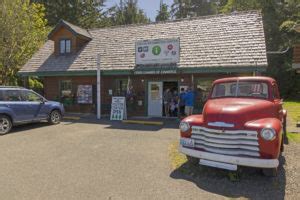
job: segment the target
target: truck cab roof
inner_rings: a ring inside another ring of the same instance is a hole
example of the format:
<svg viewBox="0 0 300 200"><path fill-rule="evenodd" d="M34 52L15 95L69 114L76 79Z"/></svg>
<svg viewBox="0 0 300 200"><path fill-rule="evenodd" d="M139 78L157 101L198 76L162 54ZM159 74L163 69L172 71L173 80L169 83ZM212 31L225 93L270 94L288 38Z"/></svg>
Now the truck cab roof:
<svg viewBox="0 0 300 200"><path fill-rule="evenodd" d="M276 82L273 78L262 76L245 76L243 77L236 77L222 78L217 80L213 82L213 84L225 82L234 82L239 80L240 81L260 81L267 82L271 84L275 82Z"/></svg>

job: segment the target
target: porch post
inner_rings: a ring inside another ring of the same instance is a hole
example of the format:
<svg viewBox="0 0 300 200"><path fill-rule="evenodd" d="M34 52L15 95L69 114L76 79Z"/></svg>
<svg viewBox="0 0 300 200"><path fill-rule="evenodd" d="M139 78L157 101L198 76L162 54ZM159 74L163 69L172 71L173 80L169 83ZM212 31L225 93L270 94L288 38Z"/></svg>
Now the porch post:
<svg viewBox="0 0 300 200"><path fill-rule="evenodd" d="M100 64L100 54L97 54L97 119L101 119L101 79Z"/></svg>

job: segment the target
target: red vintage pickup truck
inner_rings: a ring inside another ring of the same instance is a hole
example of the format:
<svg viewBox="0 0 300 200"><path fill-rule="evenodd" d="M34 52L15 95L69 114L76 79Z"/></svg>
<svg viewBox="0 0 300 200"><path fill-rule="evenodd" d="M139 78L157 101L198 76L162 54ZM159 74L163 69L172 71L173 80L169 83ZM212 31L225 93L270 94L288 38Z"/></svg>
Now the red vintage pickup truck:
<svg viewBox="0 0 300 200"><path fill-rule="evenodd" d="M276 176L279 163L279 156L283 148L283 130L285 130L286 118L287 113L282 107L282 101L279 96L278 88L275 80L268 77L235 77L231 78L225 78L214 81L210 94L201 114L189 116L183 119L180 124L180 131L181 135L180 142L180 151L187 155L188 160L193 163L230 170L237 170L237 166L244 166L262 168L263 173L267 176Z"/></svg>

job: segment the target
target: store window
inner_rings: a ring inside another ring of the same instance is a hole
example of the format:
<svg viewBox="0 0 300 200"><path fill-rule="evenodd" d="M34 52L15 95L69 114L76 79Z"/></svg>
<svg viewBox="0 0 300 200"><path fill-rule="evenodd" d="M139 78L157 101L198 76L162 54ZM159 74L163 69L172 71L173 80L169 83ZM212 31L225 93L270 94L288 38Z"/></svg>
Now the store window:
<svg viewBox="0 0 300 200"><path fill-rule="evenodd" d="M116 87L115 89L116 95L122 96L126 96L128 81L127 79L122 79L120 80L116 80Z"/></svg>
<svg viewBox="0 0 300 200"><path fill-rule="evenodd" d="M196 87L198 95L197 95L200 99L203 102L207 100L209 93L212 87L212 82L215 80L213 79L197 79L196 82Z"/></svg>
<svg viewBox="0 0 300 200"><path fill-rule="evenodd" d="M209 94L212 87L212 82L215 80L211 78L200 78L195 80L196 98L195 105L195 109L197 112L201 112L205 103L207 99Z"/></svg>
<svg viewBox="0 0 300 200"><path fill-rule="evenodd" d="M71 98L72 96L72 84L71 80L62 80L60 83L60 94L62 98Z"/></svg>

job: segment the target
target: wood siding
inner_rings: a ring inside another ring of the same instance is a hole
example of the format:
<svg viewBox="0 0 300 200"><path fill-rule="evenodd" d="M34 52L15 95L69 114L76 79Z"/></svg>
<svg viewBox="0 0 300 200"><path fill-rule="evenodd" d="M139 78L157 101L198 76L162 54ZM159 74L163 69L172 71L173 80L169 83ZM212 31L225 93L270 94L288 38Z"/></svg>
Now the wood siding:
<svg viewBox="0 0 300 200"><path fill-rule="evenodd" d="M87 41L79 37L76 37L72 32L67 29L63 27L61 27L53 36L52 38L54 42L54 51L55 55L59 55L60 53L59 49L60 47L60 40L65 39L70 39L71 41L71 53L75 53L81 49L87 42Z"/></svg>
<svg viewBox="0 0 300 200"><path fill-rule="evenodd" d="M143 116L147 115L147 111L148 81L174 81L178 82L178 86L184 85L185 86L192 86L192 74L174 74L172 75L131 75L130 78L133 88L134 98L131 100L127 100L128 114L130 116ZM72 112L91 113L96 113L96 76L83 76L81 77L75 76L71 77L44 77L44 91L46 99L52 100L61 101L60 94L60 82L63 80L72 80L72 90L75 95L76 96L77 90L77 85L93 85L93 104L85 105L76 103L76 97L74 98L74 104L70 106L66 106L66 111ZM105 114L110 114L110 107L112 96L116 95L116 80L127 80L129 76L101 76L101 91L102 113ZM218 78L226 77L230 76L247 75L252 75L250 74L194 74L194 85L198 79L209 79L214 80ZM109 90L113 90L113 95L109 95ZM142 105L138 105L137 101L142 101ZM197 98L197 102L201 100Z"/></svg>

